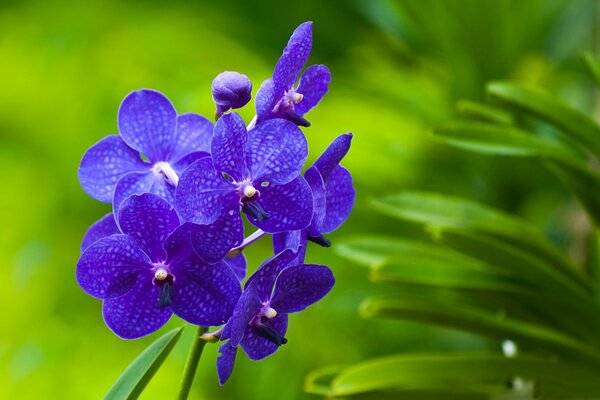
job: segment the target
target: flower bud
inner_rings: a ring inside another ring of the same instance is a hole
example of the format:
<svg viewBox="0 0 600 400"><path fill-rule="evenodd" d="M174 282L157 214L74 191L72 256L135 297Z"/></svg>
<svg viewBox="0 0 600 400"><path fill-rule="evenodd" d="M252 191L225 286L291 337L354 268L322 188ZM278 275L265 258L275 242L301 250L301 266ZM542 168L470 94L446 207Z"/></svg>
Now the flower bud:
<svg viewBox="0 0 600 400"><path fill-rule="evenodd" d="M216 120L224 113L230 109L240 108L247 104L251 99L252 83L246 75L231 71L225 71L218 75L212 82L212 95L217 107Z"/></svg>

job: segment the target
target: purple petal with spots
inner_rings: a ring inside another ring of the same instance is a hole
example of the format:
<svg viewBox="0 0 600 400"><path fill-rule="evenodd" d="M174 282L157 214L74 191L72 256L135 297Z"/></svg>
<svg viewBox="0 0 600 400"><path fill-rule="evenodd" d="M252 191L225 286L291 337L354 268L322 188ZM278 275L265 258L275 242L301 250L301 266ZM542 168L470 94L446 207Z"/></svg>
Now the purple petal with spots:
<svg viewBox="0 0 600 400"><path fill-rule="evenodd" d="M276 352L279 346L267 339L257 334L257 333L252 326L248 325L243 339L240 344L251 360L260 360ZM288 314L280 313L272 320L267 322L266 325L273 329L283 337L287 331L288 319Z"/></svg>
<svg viewBox="0 0 600 400"><path fill-rule="evenodd" d="M234 257L228 257L223 260L232 270L235 274L240 282L242 282L246 275L247 271L247 262L244 253L240 253L240 254Z"/></svg>
<svg viewBox="0 0 600 400"><path fill-rule="evenodd" d="M195 224L191 225L191 241L192 245L199 257L209 263L214 263L223 259L232 248L241 244L244 238L244 229L242 219L239 213L238 200L234 198L231 206L231 210L210 224L205 225Z"/></svg>
<svg viewBox="0 0 600 400"><path fill-rule="evenodd" d="M273 115L272 112L275 106L284 94L284 90L279 90L275 86L272 79L268 79L263 82L256 95L255 104L256 102L257 123L261 123Z"/></svg>
<svg viewBox="0 0 600 400"><path fill-rule="evenodd" d="M98 240L115 234L119 234L120 232L115 222L113 214L109 213L97 221L89 227L84 236L81 243L80 250L82 253L86 249L92 244Z"/></svg>
<svg viewBox="0 0 600 400"><path fill-rule="evenodd" d="M224 344L219 347L219 355L216 363L219 382L220 385L224 385L224 384L230 377L234 367L237 350L237 346L231 346L229 342Z"/></svg>
<svg viewBox="0 0 600 400"><path fill-rule="evenodd" d="M145 155L151 162L166 161L175 137L177 115L175 109L169 100L162 94L154 90L142 89L130 93L122 102L118 112L118 124L121 137L129 146Z"/></svg>
<svg viewBox="0 0 600 400"><path fill-rule="evenodd" d="M338 136L327 148L323 153L315 162L313 166L317 168L321 174L325 183L329 178L329 176L347 153L350 147L353 135L352 133L349 133Z"/></svg>
<svg viewBox="0 0 600 400"><path fill-rule="evenodd" d="M186 169L180 177L175 199L175 203L177 210L184 219L191 222L201 224L209 224L214 222L218 218L232 210L229 207L235 198L239 200L239 195L235 186L228 182L214 169L211 158L207 157L195 162ZM236 213L239 213L239 204L236 208Z"/></svg>
<svg viewBox="0 0 600 400"><path fill-rule="evenodd" d="M176 188L165 180L162 175L158 175L151 171L145 172L134 172L124 175L118 182L115 188L113 200L113 212L117 220L119 209L123 201L132 195L136 194L151 193L156 194L172 204L174 203Z"/></svg>
<svg viewBox="0 0 600 400"><path fill-rule="evenodd" d="M289 266L290 262L296 257L296 253L290 249L286 249L264 262L248 280L245 286L245 291L251 290L255 292L258 298L261 302L265 302L269 300L278 274L285 268Z"/></svg>
<svg viewBox="0 0 600 400"><path fill-rule="evenodd" d="M167 160L174 163L189 154L197 151L210 152L211 143L213 132L213 124L206 118L200 115L192 113L187 113L178 116L174 140L171 146L169 155Z"/></svg>
<svg viewBox="0 0 600 400"><path fill-rule="evenodd" d="M211 146L211 151L214 168L219 172L225 172L239 182L247 178L247 168L244 153L248 136L245 123L238 114L232 112L221 117L215 125L214 133Z"/></svg>
<svg viewBox="0 0 600 400"><path fill-rule="evenodd" d="M304 176L312 191L313 203L313 215L311 223L309 227L309 234L314 237L321 235L321 228L325 219L326 213L326 206L327 202L326 195L325 184L322 177L317 168L311 167L305 172Z"/></svg>
<svg viewBox="0 0 600 400"><path fill-rule="evenodd" d="M191 233L192 223L184 223L176 229L168 236L163 245L163 247L167 254L166 264L175 264L179 261L196 254L191 243Z"/></svg>
<svg viewBox="0 0 600 400"><path fill-rule="evenodd" d="M188 154L176 162L177 163L172 164L172 168L174 169L178 176L179 176L192 164L200 159L210 157L210 153L203 151L199 151L197 152L193 152Z"/></svg>
<svg viewBox="0 0 600 400"><path fill-rule="evenodd" d="M273 241L274 253L276 254L286 249L290 249L297 253L296 257L288 264L292 265L303 264L306 252L307 242L307 237L306 230L297 230L273 234Z"/></svg>
<svg viewBox="0 0 600 400"><path fill-rule="evenodd" d="M262 304L254 289L252 288L248 288L242 293L233 310L232 315L224 329L224 336L226 332L230 340L229 344L236 347L242 339L246 328L254 316L259 313L262 306Z"/></svg>
<svg viewBox="0 0 600 400"><path fill-rule="evenodd" d="M172 265L172 272L175 277L174 290L171 308L176 315L190 323L203 326L216 326L224 324L230 317L241 294L240 284L236 276L226 265L221 262L214 265L209 265L196 256L191 256Z"/></svg>
<svg viewBox="0 0 600 400"><path fill-rule="evenodd" d="M297 27L290 38L287 45L284 50L275 67L273 75L273 80L277 86L282 87L287 90L294 85L302 68L309 58L312 46L312 22L309 21L302 24Z"/></svg>
<svg viewBox="0 0 600 400"><path fill-rule="evenodd" d="M249 132L246 150L246 163L254 182L259 183L265 181L272 183L283 184L291 181L300 173L308 154L308 147L306 139L303 133L294 123L281 119L273 119L260 124L254 129Z"/></svg>
<svg viewBox="0 0 600 400"><path fill-rule="evenodd" d="M299 103L295 105L294 109L296 113L302 116L319 103L323 96L327 93L329 84L331 80L331 75L329 69L324 65L313 65L306 69L301 78L300 83L296 91L297 92L303 95L303 98Z"/></svg>
<svg viewBox="0 0 600 400"><path fill-rule="evenodd" d="M103 313L104 319L107 325L115 334L124 339L134 339L142 337L151 333L159 329L168 321L172 314L171 310L167 307L161 308L158 307L159 297L159 289L152 284L152 273L140 275L134 287L127 293L119 297L104 300L103 305Z"/></svg>
<svg viewBox="0 0 600 400"><path fill-rule="evenodd" d="M180 225L178 216L174 209L167 201L156 195L149 193L145 193L140 195L133 195L124 200L119 210L119 224L121 231L135 239L153 262L160 262L166 260L166 253L163 247L163 243L168 236Z"/></svg>
<svg viewBox="0 0 600 400"><path fill-rule="evenodd" d="M268 219L258 222L250 217L248 218L251 223L264 231L268 233L277 233L285 231L304 229L310 224L313 213L313 204L312 193L308 184L302 176L298 177L285 185L272 185L260 188L260 203L263 208L269 215Z"/></svg>
<svg viewBox="0 0 600 400"><path fill-rule="evenodd" d="M327 199L326 215L321 228L321 233L329 233L337 229L349 216L353 207L356 193L353 187L351 174L348 170L338 165L331 174L326 184Z"/></svg>
<svg viewBox="0 0 600 400"><path fill-rule="evenodd" d="M330 269L321 265L303 264L290 267L282 271L277 280L271 303L271 307L281 313L291 313L301 311L323 298L331 289L335 282L334 276Z"/></svg>
<svg viewBox="0 0 600 400"><path fill-rule="evenodd" d="M138 276L142 272L150 270L151 266L147 257L139 248L138 244L131 237L124 235L113 235L99 240L94 243L83 252L77 264L76 271L77 282L84 291L94 297L105 299L120 296L129 291L134 285Z"/></svg>
<svg viewBox="0 0 600 400"><path fill-rule="evenodd" d="M143 162L137 151L130 148L119 136L113 135L104 138L87 150L81 161L78 173L80 183L87 194L99 201L110 203L112 200L115 186L120 177L127 173L134 171L144 171L148 169L149 165Z"/></svg>

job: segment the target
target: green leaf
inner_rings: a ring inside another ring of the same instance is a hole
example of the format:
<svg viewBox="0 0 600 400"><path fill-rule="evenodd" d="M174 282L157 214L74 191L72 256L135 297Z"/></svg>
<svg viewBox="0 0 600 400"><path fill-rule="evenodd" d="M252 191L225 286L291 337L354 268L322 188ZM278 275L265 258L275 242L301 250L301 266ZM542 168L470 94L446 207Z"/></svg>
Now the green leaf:
<svg viewBox="0 0 600 400"><path fill-rule="evenodd" d="M496 353L456 353L443 355L437 354L422 355L409 354L389 356L360 363L346 369L333 379L327 395L331 397L347 397L359 399L393 398L426 399L447 398L447 393L472 393L466 397L459 396L451 398L490 398L475 396L475 393L503 394L503 398L518 398L518 391L506 384L518 376L522 381L531 382L530 390L539 398L594 398L600 391L600 383L595 377L600 371L544 357L526 354L512 358L508 358ZM374 397L361 397L369 394Z"/></svg>
<svg viewBox="0 0 600 400"><path fill-rule="evenodd" d="M486 104L484 104L468 100L459 100L457 104L457 109L459 113L469 118L492 122L500 124L512 125L514 121L514 117L510 113L503 109Z"/></svg>
<svg viewBox="0 0 600 400"><path fill-rule="evenodd" d="M600 58L591 53L587 52L583 55L584 62L587 68L592 77L597 85L600 86Z"/></svg>
<svg viewBox="0 0 600 400"><path fill-rule="evenodd" d="M524 88L516 84L507 82L493 82L487 85L487 92L493 101L526 112L551 123L580 143L583 147L588 149L600 157L600 127L591 117L577 110L559 98L543 92Z"/></svg>
<svg viewBox="0 0 600 400"><path fill-rule="evenodd" d="M421 298L400 294L388 297L378 297L366 299L361 305L360 310L361 315L366 318L407 319L419 322L463 330L500 340L508 338L524 344L545 348L550 351L569 356L575 359L582 359L600 366L600 351L576 338L549 327L524 321L507 316L504 312L496 312L472 306L466 301L458 302L455 298L447 299L431 297Z"/></svg>
<svg viewBox="0 0 600 400"><path fill-rule="evenodd" d="M160 367L179 339L183 329L183 326L172 330L159 338L143 351L127 368L108 391L104 398L105 400L118 399L137 399L146 386Z"/></svg>

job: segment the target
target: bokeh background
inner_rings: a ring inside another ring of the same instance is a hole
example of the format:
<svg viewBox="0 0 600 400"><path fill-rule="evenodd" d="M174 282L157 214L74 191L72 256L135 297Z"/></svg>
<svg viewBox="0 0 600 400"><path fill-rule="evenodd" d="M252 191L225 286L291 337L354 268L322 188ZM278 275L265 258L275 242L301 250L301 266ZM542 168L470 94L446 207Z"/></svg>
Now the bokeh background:
<svg viewBox="0 0 600 400"><path fill-rule="evenodd" d="M372 234L420 237L423 228L382 218L370 208L371 199L406 189L425 189L472 198L520 215L541 226L556 243L568 249L578 231L563 229L578 211L566 189L533 161L489 158L442 146L430 140L429 130L454 116L457 99L483 99L486 80L509 79L546 87L583 111L594 111L596 94L584 72L580 52L598 49L598 4L592 0L507 0L323 1L157 2L109 0L82 2L32 0L0 2L0 250L3 274L0 292L0 399L100 399L130 361L163 332L184 322L174 317L164 329L144 339L124 342L111 333L101 320L101 304L78 288L74 275L81 237L89 225L110 210L84 194L77 181L77 168L84 151L103 136L117 132L116 113L121 100L132 90L151 87L168 95L179 112L215 113L210 94L211 79L224 69L246 73L257 87L268 77L292 30L302 21L314 20L314 42L311 63L326 63L334 74L329 93L309 116L312 126L306 130L312 161L338 133L355 132L353 147L343 164L352 171L358 196L352 217L331 239L334 245L349 237ZM231 380L222 388L218 386L215 367L216 346L207 345L190 398L207 399L310 399L301 386L307 373L322 366L351 363L394 352L492 348L498 344L461 333L410 323L361 320L356 310L362 298L387 289L368 282L365 270L336 256L335 251L311 247L308 260L329 265L337 277L336 287L325 300L290 319L289 344L259 364L240 356ZM176 392L193 330L189 329L141 398L173 398ZM271 253L267 239L247 250L251 272ZM252 106L241 111L248 122L253 116Z"/></svg>

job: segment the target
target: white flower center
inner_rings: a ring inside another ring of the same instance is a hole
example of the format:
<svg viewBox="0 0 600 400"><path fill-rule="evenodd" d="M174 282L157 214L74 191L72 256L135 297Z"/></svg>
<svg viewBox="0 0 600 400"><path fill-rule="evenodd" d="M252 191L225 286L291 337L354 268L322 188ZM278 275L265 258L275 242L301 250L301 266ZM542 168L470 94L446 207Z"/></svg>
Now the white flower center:
<svg viewBox="0 0 600 400"><path fill-rule="evenodd" d="M250 198L254 196L256 194L257 190L250 184L246 184L245 186L244 184L242 191L245 197Z"/></svg>
<svg viewBox="0 0 600 400"><path fill-rule="evenodd" d="M179 178L177 174L170 164L167 162L160 161L153 165L152 172L157 176L162 173L165 177L168 182L174 186L178 185Z"/></svg>
<svg viewBox="0 0 600 400"><path fill-rule="evenodd" d="M270 307L268 307L265 311L264 309L263 315L267 318L271 320L277 316L277 311L274 309Z"/></svg>
<svg viewBox="0 0 600 400"><path fill-rule="evenodd" d="M164 268L158 268L155 272L154 277L159 281L161 281L167 278L168 274L168 271Z"/></svg>

